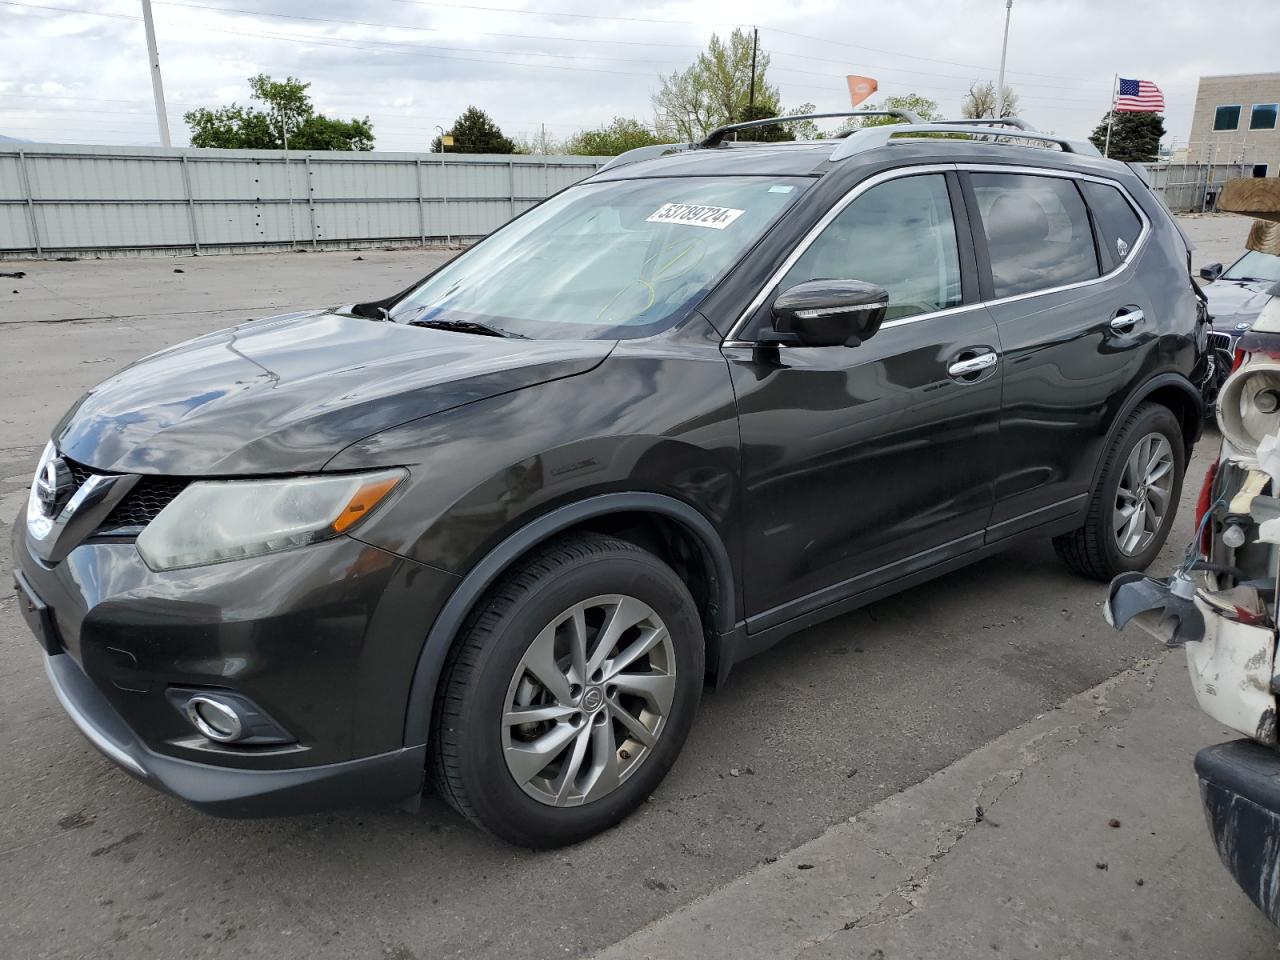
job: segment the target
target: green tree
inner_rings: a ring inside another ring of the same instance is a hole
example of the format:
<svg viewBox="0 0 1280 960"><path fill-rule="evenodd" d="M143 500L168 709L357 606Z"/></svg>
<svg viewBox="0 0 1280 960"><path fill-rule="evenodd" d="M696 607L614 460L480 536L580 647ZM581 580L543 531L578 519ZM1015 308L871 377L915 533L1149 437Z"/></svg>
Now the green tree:
<svg viewBox="0 0 1280 960"><path fill-rule="evenodd" d="M231 149L280 149L285 147L301 150L372 150L374 139L372 125L368 117L346 121L338 120L316 113L307 91L311 85L291 76L278 82L263 73L249 79L251 98L263 104L265 109L235 104L216 109L200 108L186 112L184 119L191 131L192 146Z"/></svg>
<svg viewBox="0 0 1280 960"><path fill-rule="evenodd" d="M814 140L823 139L824 135L815 120L802 120L789 123L787 127L798 140ZM787 116L811 114L817 112L815 104L808 102L802 104L786 112Z"/></svg>
<svg viewBox="0 0 1280 960"><path fill-rule="evenodd" d="M778 89L766 80L770 57L763 49L757 52L754 97L751 84L752 35L746 30L735 28L726 42L713 33L706 51L702 52L688 68L660 78L660 89L651 99L660 119L659 134L683 141L699 140L717 126L742 120L752 103L762 117L776 116L781 113Z"/></svg>
<svg viewBox="0 0 1280 960"><path fill-rule="evenodd" d="M474 106L470 106L457 118L448 132L453 136L453 143L448 152L490 154L513 154L518 152L517 144L504 135L496 123L482 110ZM431 143L431 152L440 152L442 145L441 137L437 136Z"/></svg>
<svg viewBox="0 0 1280 960"><path fill-rule="evenodd" d="M736 139L744 141L759 142L769 142L792 141L796 139L796 135L781 124L770 124L760 127L744 129L736 133ZM768 119L780 115L777 110L758 104L743 109L736 122L743 122Z"/></svg>
<svg viewBox="0 0 1280 960"><path fill-rule="evenodd" d="M635 119L616 117L608 124L597 128L578 131L559 146L565 154L596 156L615 156L631 149L670 142L659 137L652 129Z"/></svg>
<svg viewBox="0 0 1280 960"><path fill-rule="evenodd" d="M881 104L871 103L862 105L857 109L874 110L884 110L893 109L909 111L917 115L923 120L936 120L942 118L937 101L915 94L886 96ZM904 122L895 116L876 116L851 118L843 123L839 132L845 132L850 130Z"/></svg>
<svg viewBox="0 0 1280 960"><path fill-rule="evenodd" d="M973 83L962 101L961 116L970 119L995 118L998 106L995 83L990 81L983 83ZM1019 100L1012 88L1007 85L1004 88L1004 103L1000 117L1004 118L1017 116L1019 111Z"/></svg>
<svg viewBox="0 0 1280 960"><path fill-rule="evenodd" d="M1115 112L1112 129L1108 157L1125 162L1152 162L1157 159L1160 141L1165 133L1163 117L1158 113ZM1108 122L1111 117L1110 110L1102 119L1088 139L1102 152L1106 147Z"/></svg>

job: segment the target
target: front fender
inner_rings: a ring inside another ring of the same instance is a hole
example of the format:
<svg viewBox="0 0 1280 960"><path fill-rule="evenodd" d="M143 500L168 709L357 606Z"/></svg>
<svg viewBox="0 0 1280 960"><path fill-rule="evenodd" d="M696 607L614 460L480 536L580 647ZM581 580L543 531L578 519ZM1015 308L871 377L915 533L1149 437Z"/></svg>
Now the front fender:
<svg viewBox="0 0 1280 960"><path fill-rule="evenodd" d="M406 718L405 744L414 746L428 742L431 713L443 665L460 627L475 604L510 565L534 547L557 533L590 519L610 514L639 512L657 514L677 522L694 536L715 572L716 603L714 613L717 631L723 635L733 628L735 616L735 578L729 554L715 527L687 503L657 494L636 492L604 494L561 507L529 522L494 548L470 570L448 599L428 633L414 675Z"/></svg>

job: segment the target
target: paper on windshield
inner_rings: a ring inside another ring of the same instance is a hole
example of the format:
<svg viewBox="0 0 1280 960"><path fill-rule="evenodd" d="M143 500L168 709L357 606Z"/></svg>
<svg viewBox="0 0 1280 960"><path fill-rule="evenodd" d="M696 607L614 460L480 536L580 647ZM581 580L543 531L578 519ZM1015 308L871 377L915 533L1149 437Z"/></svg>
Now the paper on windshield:
<svg viewBox="0 0 1280 960"><path fill-rule="evenodd" d="M720 230L726 228L745 212L744 210L714 206L672 202L665 204L647 218L647 222L680 224Z"/></svg>

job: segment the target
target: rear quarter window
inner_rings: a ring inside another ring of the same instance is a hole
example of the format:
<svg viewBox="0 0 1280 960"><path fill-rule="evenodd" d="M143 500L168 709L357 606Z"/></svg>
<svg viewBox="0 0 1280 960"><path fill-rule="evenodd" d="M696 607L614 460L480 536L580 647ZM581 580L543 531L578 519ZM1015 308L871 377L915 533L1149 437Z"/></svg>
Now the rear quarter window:
<svg viewBox="0 0 1280 960"><path fill-rule="evenodd" d="M990 258L994 297L999 298L1032 293L1099 277L1100 269L1091 225L1083 199L1071 178L1032 175L975 173L970 175Z"/></svg>
<svg viewBox="0 0 1280 960"><path fill-rule="evenodd" d="M1108 271L1115 269L1124 262L1135 245L1142 229L1142 221L1120 190L1115 187L1092 181L1081 181L1080 186L1091 210L1101 239L1101 250L1104 268Z"/></svg>

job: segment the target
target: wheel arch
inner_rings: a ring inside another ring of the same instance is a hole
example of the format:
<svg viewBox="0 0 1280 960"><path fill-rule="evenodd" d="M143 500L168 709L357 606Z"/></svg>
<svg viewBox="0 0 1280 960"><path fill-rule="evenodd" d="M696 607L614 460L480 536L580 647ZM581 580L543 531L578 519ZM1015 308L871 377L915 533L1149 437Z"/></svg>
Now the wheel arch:
<svg viewBox="0 0 1280 960"><path fill-rule="evenodd" d="M499 543L467 572L442 608L428 632L416 665L406 712L404 743L414 745L425 744L430 736L431 715L443 665L464 621L485 593L514 563L553 537L577 529L611 534L631 541L658 554L678 571L689 585L702 618L708 646L707 669L714 672L720 638L734 630L736 611L734 572L726 546L713 524L699 511L683 501L660 494L645 492L621 492L598 495L563 506L537 517Z"/></svg>
<svg viewBox="0 0 1280 960"><path fill-rule="evenodd" d="M1106 454L1127 417L1142 402L1154 402L1166 407L1177 417L1182 428L1185 450L1188 454L1200 435L1203 418L1203 399L1199 390L1184 376L1178 373L1167 372L1151 378L1131 394L1112 419L1101 454L1095 467L1091 489L1096 489L1106 458Z"/></svg>

